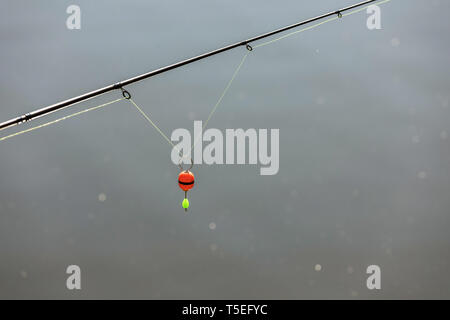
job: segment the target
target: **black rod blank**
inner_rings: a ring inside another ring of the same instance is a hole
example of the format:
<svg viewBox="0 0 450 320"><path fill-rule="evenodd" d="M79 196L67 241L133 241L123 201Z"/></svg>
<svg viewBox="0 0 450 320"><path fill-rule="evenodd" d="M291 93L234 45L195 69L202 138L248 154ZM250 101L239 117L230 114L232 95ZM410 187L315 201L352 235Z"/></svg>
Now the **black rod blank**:
<svg viewBox="0 0 450 320"><path fill-rule="evenodd" d="M4 129L13 125L19 124L47 114L74 104L103 94L116 89L121 89L125 86L180 67L232 49L242 46L247 46L252 42L307 24L335 15L342 16L341 14L346 11L377 1L378 0L368 0L334 11L312 18L269 32L214 50L185 60L157 69L128 79L84 94L78 96L31 112L4 122L0 124L0 130Z"/></svg>

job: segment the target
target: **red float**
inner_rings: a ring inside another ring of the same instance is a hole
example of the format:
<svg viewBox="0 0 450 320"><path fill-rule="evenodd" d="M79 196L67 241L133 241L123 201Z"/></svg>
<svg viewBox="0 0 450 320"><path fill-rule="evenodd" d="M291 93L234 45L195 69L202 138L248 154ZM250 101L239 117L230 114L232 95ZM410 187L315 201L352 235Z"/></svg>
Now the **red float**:
<svg viewBox="0 0 450 320"><path fill-rule="evenodd" d="M185 170L187 171L183 171L179 174L178 181L179 187L184 191L186 192L194 187L194 176L191 171Z"/></svg>

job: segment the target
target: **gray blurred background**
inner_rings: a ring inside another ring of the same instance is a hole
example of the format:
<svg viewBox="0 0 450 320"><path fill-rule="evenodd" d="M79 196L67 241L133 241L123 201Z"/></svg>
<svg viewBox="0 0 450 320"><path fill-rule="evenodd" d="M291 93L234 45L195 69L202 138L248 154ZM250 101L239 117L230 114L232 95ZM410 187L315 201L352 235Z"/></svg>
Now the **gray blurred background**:
<svg viewBox="0 0 450 320"><path fill-rule="evenodd" d="M82 298L215 299L268 298L273 299L334 298L345 299L450 298L450 233L450 196L449 1L395 0L382 6L382 30L369 31L366 27L367 14L362 12L252 51L209 126L216 128L280 128L280 172L274 176L260 176L258 165L195 166L196 186L190 194L191 208L187 215L181 208L183 193L176 184L178 170L170 161L170 147L130 104L123 102L0 143L0 298ZM0 121L189 57L291 23L358 2L357 0L287 1L180 1L28 1L6 0L0 12ZM246 49L240 48L130 86L134 98L168 135L176 128L192 129L194 120L204 120L218 98ZM25 128L120 97L117 91L20 127ZM66 290L66 268L73 263L82 269L82 291ZM81 30L66 29L66 9L71 3L81 6ZM372 264L381 266L381 290L366 289L366 267ZM20 129L14 128L2 132L1 137Z"/></svg>

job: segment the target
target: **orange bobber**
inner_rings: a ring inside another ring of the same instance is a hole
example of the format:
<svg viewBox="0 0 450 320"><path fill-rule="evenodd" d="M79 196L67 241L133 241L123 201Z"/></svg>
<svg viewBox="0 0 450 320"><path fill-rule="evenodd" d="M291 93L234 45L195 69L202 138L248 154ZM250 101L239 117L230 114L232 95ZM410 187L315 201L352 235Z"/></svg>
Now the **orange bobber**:
<svg viewBox="0 0 450 320"><path fill-rule="evenodd" d="M185 170L187 171L183 171L179 174L178 181L179 187L184 191L186 192L194 187L194 176L191 171Z"/></svg>

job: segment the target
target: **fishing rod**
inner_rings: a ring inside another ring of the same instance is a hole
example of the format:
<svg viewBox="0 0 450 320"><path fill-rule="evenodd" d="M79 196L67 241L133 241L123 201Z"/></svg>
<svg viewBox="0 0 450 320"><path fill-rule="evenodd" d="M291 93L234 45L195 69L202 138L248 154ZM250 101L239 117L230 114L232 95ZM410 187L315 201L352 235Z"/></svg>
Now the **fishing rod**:
<svg viewBox="0 0 450 320"><path fill-rule="evenodd" d="M72 105L81 102L117 89L122 90L122 95L127 99L132 97L123 87L131 84L154 76L180 67L233 49L244 45L250 51L253 49L251 43L264 38L304 25L335 15L341 18L343 13L349 10L369 4L379 0L368 0L324 14L290 25L247 39L194 57L154 70L128 79L72 98L67 100L62 101L9 120L0 124L0 131L11 126L20 124L45 115Z"/></svg>

